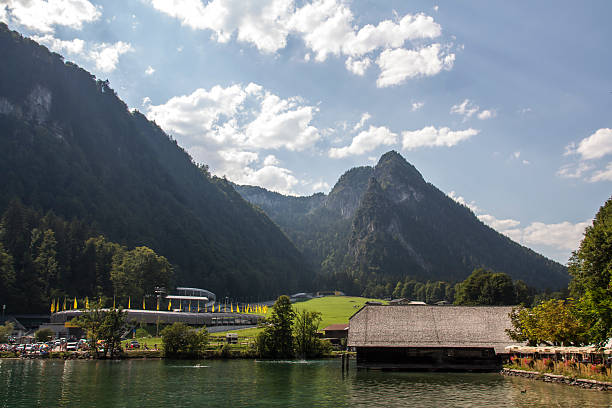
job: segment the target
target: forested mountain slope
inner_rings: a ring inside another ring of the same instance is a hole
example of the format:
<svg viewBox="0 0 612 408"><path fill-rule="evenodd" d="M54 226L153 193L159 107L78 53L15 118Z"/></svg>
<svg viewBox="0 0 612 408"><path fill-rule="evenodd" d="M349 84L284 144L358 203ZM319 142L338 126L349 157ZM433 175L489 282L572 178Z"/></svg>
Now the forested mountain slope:
<svg viewBox="0 0 612 408"><path fill-rule="evenodd" d="M375 167L360 167L349 170L341 177L328 196L319 194L308 197L286 197L257 187L237 186L237 190L248 200L262 208L285 232L320 271L319 281L357 291L367 285L380 284L393 284L409 276L424 281L443 280L453 282L464 280L475 268L482 267L505 273L540 289L565 287L569 279L566 268L513 241L482 223L468 208L457 203L431 184L426 182L418 170L397 153L392 151L383 155ZM288 205L295 202L303 203L300 207Z"/></svg>
<svg viewBox="0 0 612 408"><path fill-rule="evenodd" d="M96 80L94 76L56 54L0 24L0 47L3 61L0 68L0 210L5 209L11 200L18 199L26 206L45 212L50 210L65 219L79 219L113 241L131 247L144 244L167 258L175 267L176 283L203 287L224 294L239 296L268 296L307 288L312 280L312 272L297 249L267 216L244 200L227 181L211 177L196 165L185 151L156 125L137 112L131 112L105 81Z"/></svg>

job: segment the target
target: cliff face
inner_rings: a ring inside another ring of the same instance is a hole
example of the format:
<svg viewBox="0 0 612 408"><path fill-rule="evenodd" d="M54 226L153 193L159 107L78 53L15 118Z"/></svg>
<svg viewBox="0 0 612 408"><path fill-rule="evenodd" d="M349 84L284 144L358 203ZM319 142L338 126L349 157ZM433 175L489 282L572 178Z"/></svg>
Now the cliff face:
<svg viewBox="0 0 612 408"><path fill-rule="evenodd" d="M569 279L566 268L514 242L485 225L467 208L457 203L425 180L420 173L397 152L392 151L383 155L375 167L360 167L349 170L338 181L328 196L293 198L295 200L304 199L309 205L302 208L292 207L291 217L277 216L288 208L280 200L273 205L260 199L261 206L291 239L322 274L342 273L362 282L383 277L391 282L409 276L424 280L438 280L457 281L465 279L474 268L483 267L507 273L515 279L522 279L530 285L542 288L557 288L565 286ZM246 192L247 187L239 187L239 192L252 203L254 195ZM269 195L277 194L258 188L258 194Z"/></svg>

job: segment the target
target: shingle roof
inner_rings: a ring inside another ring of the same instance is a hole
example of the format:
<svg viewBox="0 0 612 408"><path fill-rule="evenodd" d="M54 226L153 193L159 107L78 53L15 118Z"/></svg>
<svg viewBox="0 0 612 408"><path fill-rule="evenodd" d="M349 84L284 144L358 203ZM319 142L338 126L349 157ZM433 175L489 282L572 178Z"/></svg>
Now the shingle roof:
<svg viewBox="0 0 612 408"><path fill-rule="evenodd" d="M505 329L512 327L509 315L512 307L508 306L475 307L457 306L366 306L350 318L348 345L355 347L494 347L497 353L505 353L505 347L515 343L505 334Z"/></svg>
<svg viewBox="0 0 612 408"><path fill-rule="evenodd" d="M323 329L323 331L334 331L347 330L349 325L347 324L331 324Z"/></svg>

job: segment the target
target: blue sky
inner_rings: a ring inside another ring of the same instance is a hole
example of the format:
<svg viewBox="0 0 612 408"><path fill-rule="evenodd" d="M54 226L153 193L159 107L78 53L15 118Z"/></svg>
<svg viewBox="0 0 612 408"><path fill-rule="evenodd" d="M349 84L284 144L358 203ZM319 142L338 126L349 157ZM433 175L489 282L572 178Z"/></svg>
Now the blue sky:
<svg viewBox="0 0 612 408"><path fill-rule="evenodd" d="M612 2L590 1L587 6L567 1L509 2L502 1L266 0L143 0L119 1L73 0L0 0L0 20L109 82L128 105L144 113L180 142L197 162L208 163L214 173L240 183L258 185L284 193L306 195L319 191L328 192L340 175L350 167L374 164L383 153L394 148L416 166L427 180L458 201L470 206L480 219L515 240L563 263L578 245L585 227L612 191L612 93L610 41Z"/></svg>

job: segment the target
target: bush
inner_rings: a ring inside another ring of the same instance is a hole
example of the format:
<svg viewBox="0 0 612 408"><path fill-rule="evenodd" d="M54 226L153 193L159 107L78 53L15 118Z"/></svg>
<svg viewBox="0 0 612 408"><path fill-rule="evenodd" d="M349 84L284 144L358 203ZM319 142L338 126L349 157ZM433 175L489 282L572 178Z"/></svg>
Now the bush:
<svg viewBox="0 0 612 408"><path fill-rule="evenodd" d="M35 332L35 338L37 342L46 342L50 341L54 334L52 330L47 328L45 329L41 329Z"/></svg>
<svg viewBox="0 0 612 408"><path fill-rule="evenodd" d="M135 337L138 338L145 338L150 337L149 333L144 329L142 328L138 328L135 333Z"/></svg>
<svg viewBox="0 0 612 408"><path fill-rule="evenodd" d="M177 322L163 329L161 333L164 350L165 355L179 357L179 356L192 357L198 357L203 353L208 342L208 331L204 328L198 331L183 323Z"/></svg>

